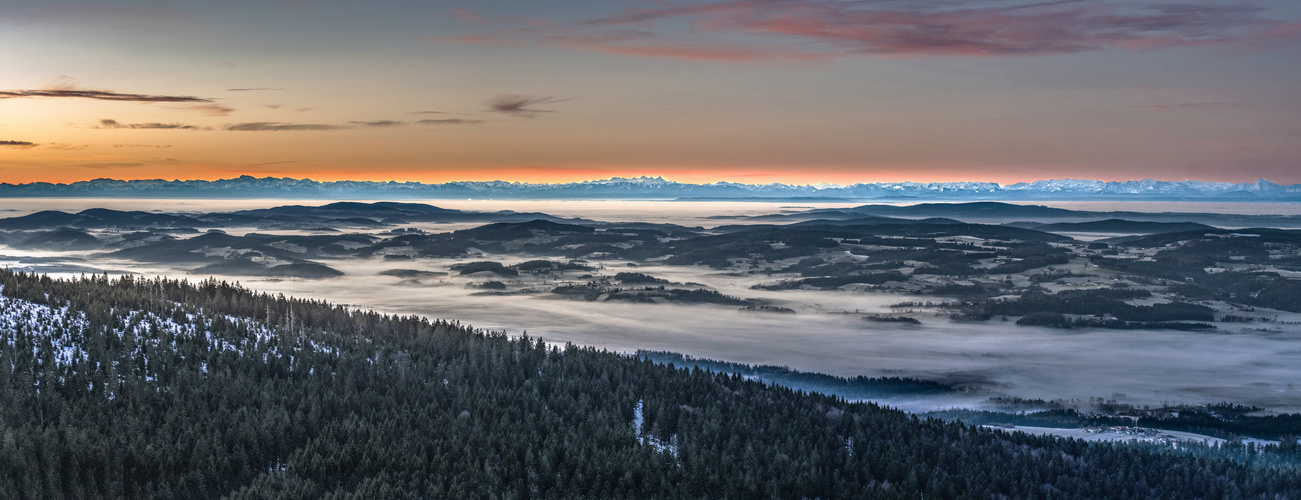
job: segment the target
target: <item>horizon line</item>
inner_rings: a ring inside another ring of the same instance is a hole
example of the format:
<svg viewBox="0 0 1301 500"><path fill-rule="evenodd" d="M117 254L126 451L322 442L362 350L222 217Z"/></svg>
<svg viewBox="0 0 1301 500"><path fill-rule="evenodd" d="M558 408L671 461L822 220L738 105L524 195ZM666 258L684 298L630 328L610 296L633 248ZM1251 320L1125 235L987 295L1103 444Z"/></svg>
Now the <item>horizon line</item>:
<svg viewBox="0 0 1301 500"><path fill-rule="evenodd" d="M1002 188L1014 185L1059 181L1095 182L1108 184L1154 182L1178 183L1183 182L1234 185L1265 183L1286 187L1286 184L1279 184L1262 177L1252 181L1233 182L1229 181L1208 181L1188 178L1180 179L1157 179L1151 178L1116 180L1108 180L1064 177L1060 178L1042 178L1009 183L993 181L969 180L929 181L865 181L848 184L830 183L786 183L782 182L752 183L723 180L708 182L691 182L674 180L660 175L655 176L645 175L629 177L618 176L566 182L533 182L498 179L485 181L475 180L452 180L440 182L428 182L412 180L368 180L344 179L319 181L308 177L277 177L270 175L263 177L244 174L233 177L221 177L213 179L194 178L190 179L141 178L125 179L103 177L67 182L35 181L15 183L0 181L0 186L12 186L17 187L43 184L68 186L99 181L134 182L145 182L154 181L172 183L206 182L211 183L246 179L307 182L322 184L350 182L384 184L401 184L431 186L455 184L480 184L501 183L518 185L547 186L599 183L600 182L650 180L686 185L705 186L725 184L752 186L772 186L776 185L819 189L833 189L864 185L931 185L954 184L980 184L995 185Z"/></svg>

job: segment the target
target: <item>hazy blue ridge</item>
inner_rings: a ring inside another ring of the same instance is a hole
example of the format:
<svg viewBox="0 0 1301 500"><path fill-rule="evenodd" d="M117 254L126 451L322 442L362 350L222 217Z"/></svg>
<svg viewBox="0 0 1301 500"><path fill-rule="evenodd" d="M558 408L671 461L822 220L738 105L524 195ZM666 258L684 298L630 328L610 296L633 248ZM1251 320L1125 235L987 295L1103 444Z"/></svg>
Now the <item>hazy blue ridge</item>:
<svg viewBox="0 0 1301 500"><path fill-rule="evenodd" d="M40 182L21 184L0 183L0 197L127 197L160 198L439 199L487 198L496 199L636 199L650 200L683 199L750 200L817 199L826 200L1058 200L1301 201L1301 184L1279 185L1263 179L1248 183L1185 181L1102 181L1069 179L1045 180L1005 185L983 182L915 183L911 182L838 185L743 184L727 182L696 184L675 182L656 177L618 178L570 183L540 184L499 181L441 183L349 181L320 182L307 179L242 177L210 181L96 179L65 184Z"/></svg>

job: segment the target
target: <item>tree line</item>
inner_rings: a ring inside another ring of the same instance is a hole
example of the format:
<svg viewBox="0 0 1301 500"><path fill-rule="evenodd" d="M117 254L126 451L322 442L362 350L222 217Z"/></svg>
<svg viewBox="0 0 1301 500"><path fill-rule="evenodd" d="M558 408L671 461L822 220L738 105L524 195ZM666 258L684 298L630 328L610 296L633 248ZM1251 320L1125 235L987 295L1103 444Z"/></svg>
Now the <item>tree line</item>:
<svg viewBox="0 0 1301 500"><path fill-rule="evenodd" d="M1268 498L1301 496L1301 474L1287 468L1250 468L1230 461L982 429L966 424L921 418L867 403L766 385L740 376L672 366L586 347L548 345L539 339L478 330L453 322L354 310L318 301L257 293L230 282L96 277L68 280L0 270L6 327L0 353L0 495L21 498L627 498L919 498Z"/></svg>

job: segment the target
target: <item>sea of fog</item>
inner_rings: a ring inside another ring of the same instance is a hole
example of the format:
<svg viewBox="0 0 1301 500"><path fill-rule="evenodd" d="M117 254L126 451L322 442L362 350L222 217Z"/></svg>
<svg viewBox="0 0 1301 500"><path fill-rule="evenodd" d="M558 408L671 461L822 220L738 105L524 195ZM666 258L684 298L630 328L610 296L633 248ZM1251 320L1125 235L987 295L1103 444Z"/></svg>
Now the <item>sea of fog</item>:
<svg viewBox="0 0 1301 500"><path fill-rule="evenodd" d="M329 262L349 276L327 281L246 279L244 285L269 292L318 298L382 312L454 319L482 328L541 337L549 342L591 345L628 353L640 349L674 351L694 356L752 364L784 365L795 369L844 376L907 376L953 383L980 389L965 398L886 402L918 410L969 406L995 395L1051 399L1083 399L1100 396L1138 404L1240 402L1280 410L1301 411L1301 392L1293 383L1301 380L1301 333L1213 333L1092 329L1066 330L1016 326L1010 322L954 322L946 316L922 317L921 327L864 321L863 314L889 313L891 304L911 300L933 300L937 298L868 292L793 290L780 292L749 289L765 277L734 276L701 267L643 266L635 270L677 282L701 282L729 295L768 299L797 311L794 315L742 311L735 307L700 304L647 304L575 301L544 293L503 296L477 295L471 279L453 275L412 281L377 274L396 267L445 271L456 260L429 260L398 264L379 261ZM135 269L144 273L182 276L171 269ZM607 264L609 274L628 269ZM1301 322L1301 314L1279 319ZM509 263L520 259L488 256ZM117 263L116 268L132 268L129 263Z"/></svg>
<svg viewBox="0 0 1301 500"><path fill-rule="evenodd" d="M1285 411L1301 411L1301 334L1301 325L1278 331L1225 330L1218 333L1089 329L1065 330L1014 326L1010 321L956 322L945 316L922 316L920 326L863 321L863 314L888 313L895 302L938 299L876 292L750 289L752 285L772 280L766 276L734 275L703 267L661 266L628 267L626 262L604 261L604 274L633 270L682 283L699 282L732 296L767 299L798 312L793 315L743 311L734 307L700 304L645 304L573 301L544 292L556 282L532 284L538 293L501 296L483 294L473 284L484 279L452 275L414 280L378 275L382 271L396 268L441 271L464 259L418 259L409 263L371 260L322 261L348 275L328 280L245 278L238 281L256 290L319 299L386 312L457 320L481 328L539 336L552 343L574 342L628 353L640 349L674 351L693 356L753 364L784 365L799 370L846 376L904 376L952 382L976 389L968 395L942 399L884 401L913 411L973 405L993 395L1051 399L1084 399L1100 396L1138 404L1236 402ZM534 211L596 220L666 222L688 225L716 225L715 215L758 215L783 211L845 206L850 204L725 203L720 202L464 201L439 200L436 205L457 209ZM94 207L180 211L232 210L282 205L283 200L6 200L1 207L18 213L44 209L75 210ZM154 275L202 279L181 269L94 258L81 264ZM1222 207L1230 212L1301 214L1300 205L1245 204ZM0 254L14 256L87 257L77 253L25 252L0 247ZM1224 204L1180 205L1179 211L1209 211ZM490 255L472 260L523 261L521 256ZM1301 315L1281 314L1280 320L1301 322ZM294 201L298 204L321 204L326 202Z"/></svg>
<svg viewBox="0 0 1301 500"><path fill-rule="evenodd" d="M425 203L449 209L491 212L506 210L518 212L539 212L566 218L582 218L601 221L670 223L708 227L739 222L728 217L739 217L798 212L813 209L849 208L866 204L905 205L925 203L929 200L911 200L904 202L747 202L725 201L631 201L609 200L524 200L438 199L434 200L400 200L411 203ZM0 217L20 216L43 210L57 210L72 212L93 208L166 212L212 212L256 209L287 205L317 206L344 200L224 199L138 199L116 198L14 198L0 200ZM1092 201L1086 202L1016 201L1011 204L1038 205L1076 210L1239 214L1248 215L1301 215L1301 203L1164 202L1142 201ZM355 200L367 203L374 200ZM948 203L952 201L934 201L938 203Z"/></svg>

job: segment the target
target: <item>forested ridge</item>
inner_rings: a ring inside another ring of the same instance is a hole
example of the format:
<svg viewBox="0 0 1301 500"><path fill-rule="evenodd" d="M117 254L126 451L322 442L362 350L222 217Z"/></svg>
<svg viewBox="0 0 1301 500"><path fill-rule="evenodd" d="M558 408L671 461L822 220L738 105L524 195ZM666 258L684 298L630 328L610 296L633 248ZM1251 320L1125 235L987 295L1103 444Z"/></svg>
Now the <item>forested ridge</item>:
<svg viewBox="0 0 1301 500"><path fill-rule="evenodd" d="M549 346L536 339L479 331L455 323L358 311L322 302L259 294L227 282L95 277L67 281L3 270L0 281L0 496L16 498L763 498L1230 498L1295 498L1301 496L1301 475L1290 469L1253 469L1232 462L980 429L969 425L916 417L870 404L796 391L696 369L689 371L590 348Z"/></svg>

